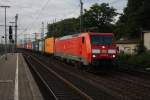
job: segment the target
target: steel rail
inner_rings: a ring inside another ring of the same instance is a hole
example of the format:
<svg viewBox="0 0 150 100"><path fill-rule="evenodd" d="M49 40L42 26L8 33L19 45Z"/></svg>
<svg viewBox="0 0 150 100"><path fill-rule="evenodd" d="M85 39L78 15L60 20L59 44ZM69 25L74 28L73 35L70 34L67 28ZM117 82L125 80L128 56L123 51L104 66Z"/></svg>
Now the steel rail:
<svg viewBox="0 0 150 100"><path fill-rule="evenodd" d="M46 66L46 65L36 58L34 56L30 55L32 58L40 64L46 69L50 71L50 72L61 80L73 89L77 92L83 97L87 99L85 100L94 100L94 99L82 91L77 87L67 80L61 76L56 72L54 71L50 68Z"/></svg>
<svg viewBox="0 0 150 100"><path fill-rule="evenodd" d="M28 63L32 66L32 69L36 72L37 75L47 88L53 96L55 100L60 100L58 98L54 93L47 83L42 77L38 71L33 67L34 65L27 59ZM30 57L32 56L27 56Z"/></svg>

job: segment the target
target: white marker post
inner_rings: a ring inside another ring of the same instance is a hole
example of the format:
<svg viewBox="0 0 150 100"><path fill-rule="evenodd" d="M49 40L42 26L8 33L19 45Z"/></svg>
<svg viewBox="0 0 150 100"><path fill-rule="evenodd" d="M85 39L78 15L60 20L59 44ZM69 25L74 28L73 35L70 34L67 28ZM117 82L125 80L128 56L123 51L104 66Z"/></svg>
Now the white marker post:
<svg viewBox="0 0 150 100"><path fill-rule="evenodd" d="M18 89L18 54L17 54L16 67L15 82L15 86L14 93L14 100L19 100Z"/></svg>

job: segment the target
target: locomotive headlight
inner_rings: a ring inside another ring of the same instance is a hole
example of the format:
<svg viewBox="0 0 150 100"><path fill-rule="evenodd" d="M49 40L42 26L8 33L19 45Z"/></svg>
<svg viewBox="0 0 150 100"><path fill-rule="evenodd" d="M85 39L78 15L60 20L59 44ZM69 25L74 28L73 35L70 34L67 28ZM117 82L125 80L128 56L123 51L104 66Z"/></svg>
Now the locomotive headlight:
<svg viewBox="0 0 150 100"><path fill-rule="evenodd" d="M92 53L95 54L101 53L100 52L100 50L98 49L92 49Z"/></svg>
<svg viewBox="0 0 150 100"><path fill-rule="evenodd" d="M96 58L96 55L93 55L93 58Z"/></svg>
<svg viewBox="0 0 150 100"><path fill-rule="evenodd" d="M102 46L103 50L105 47L106 46Z"/></svg>
<svg viewBox="0 0 150 100"><path fill-rule="evenodd" d="M114 49L109 49L108 52L110 54L115 54L116 52L116 50Z"/></svg>
<svg viewBox="0 0 150 100"><path fill-rule="evenodd" d="M117 57L115 56L117 55L113 55L113 58Z"/></svg>

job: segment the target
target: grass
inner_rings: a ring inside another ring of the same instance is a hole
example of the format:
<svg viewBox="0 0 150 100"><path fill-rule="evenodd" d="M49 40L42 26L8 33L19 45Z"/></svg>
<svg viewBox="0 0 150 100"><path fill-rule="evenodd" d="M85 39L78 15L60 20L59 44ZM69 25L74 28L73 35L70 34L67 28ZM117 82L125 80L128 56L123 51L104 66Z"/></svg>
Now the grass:
<svg viewBox="0 0 150 100"><path fill-rule="evenodd" d="M118 58L118 60L124 63L126 63L134 65L140 65L145 67L146 68L150 68L150 53L148 52L144 52L146 53L142 53L138 55L134 55L120 54Z"/></svg>

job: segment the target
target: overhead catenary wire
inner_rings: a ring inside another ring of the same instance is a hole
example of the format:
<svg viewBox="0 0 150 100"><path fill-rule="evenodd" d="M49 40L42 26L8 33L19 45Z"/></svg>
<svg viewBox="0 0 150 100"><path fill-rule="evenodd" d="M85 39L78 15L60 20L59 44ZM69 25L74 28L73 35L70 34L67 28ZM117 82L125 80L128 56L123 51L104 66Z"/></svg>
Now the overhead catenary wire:
<svg viewBox="0 0 150 100"><path fill-rule="evenodd" d="M31 28L36 20L37 21L39 18L41 14L41 11L44 10L45 7L46 7L46 5L49 3L50 0L47 0L43 5L40 10L37 10L36 13L38 13L37 17L35 17L35 19L33 19L33 21L27 25L27 27L21 33L23 33L30 29L29 28ZM39 13L38 12L39 12Z"/></svg>
<svg viewBox="0 0 150 100"><path fill-rule="evenodd" d="M40 13L38 9L36 12L39 12L38 16L29 24L27 26L21 33L23 33L31 29L28 28L32 28L33 24L34 26L35 21L38 21L41 15L41 11L43 11L46 7L47 3L48 5L49 0L47 0L47 2L41 7L40 11ZM77 9L77 6L74 11L73 10L71 14L73 14L73 11L74 13ZM69 13L68 17L70 15ZM66 14L65 15L66 17Z"/></svg>
<svg viewBox="0 0 150 100"><path fill-rule="evenodd" d="M126 0L114 0L110 2L106 2L109 3L111 5L117 4L123 1L128 1ZM103 0L95 0L100 2L101 2L101 3L105 1Z"/></svg>
<svg viewBox="0 0 150 100"><path fill-rule="evenodd" d="M114 6L121 2L126 1L127 2L129 0L113 0L110 2L105 2L114 7L116 7ZM118 9L117 7L117 11L119 14L122 10L123 12L123 8L119 7ZM103 0L97 0L95 0L100 2L103 3Z"/></svg>
<svg viewBox="0 0 150 100"><path fill-rule="evenodd" d="M35 21L38 21L39 20L41 16L41 12L45 9L47 4L49 3L46 3L50 1L48 0L43 4L43 5L40 10L35 11L38 12L38 15L34 18L32 22L26 26L26 27L21 33L27 32L28 30L32 30L31 29L35 23ZM66 17L74 14L75 11L79 9L75 9L75 10L68 14L69 15L63 14L64 15L66 16ZM115 4L121 2L119 0L115 0L115 1L110 2L110 4ZM90 0L83 0L88 2L85 3L85 5L88 3L92 3L90 2L94 3ZM102 0L94 0L97 1L101 1L104 2ZM63 17L64 17L65 16L63 16ZM58 19L58 18L57 17L57 19ZM62 18L61 17L61 19L62 19Z"/></svg>

